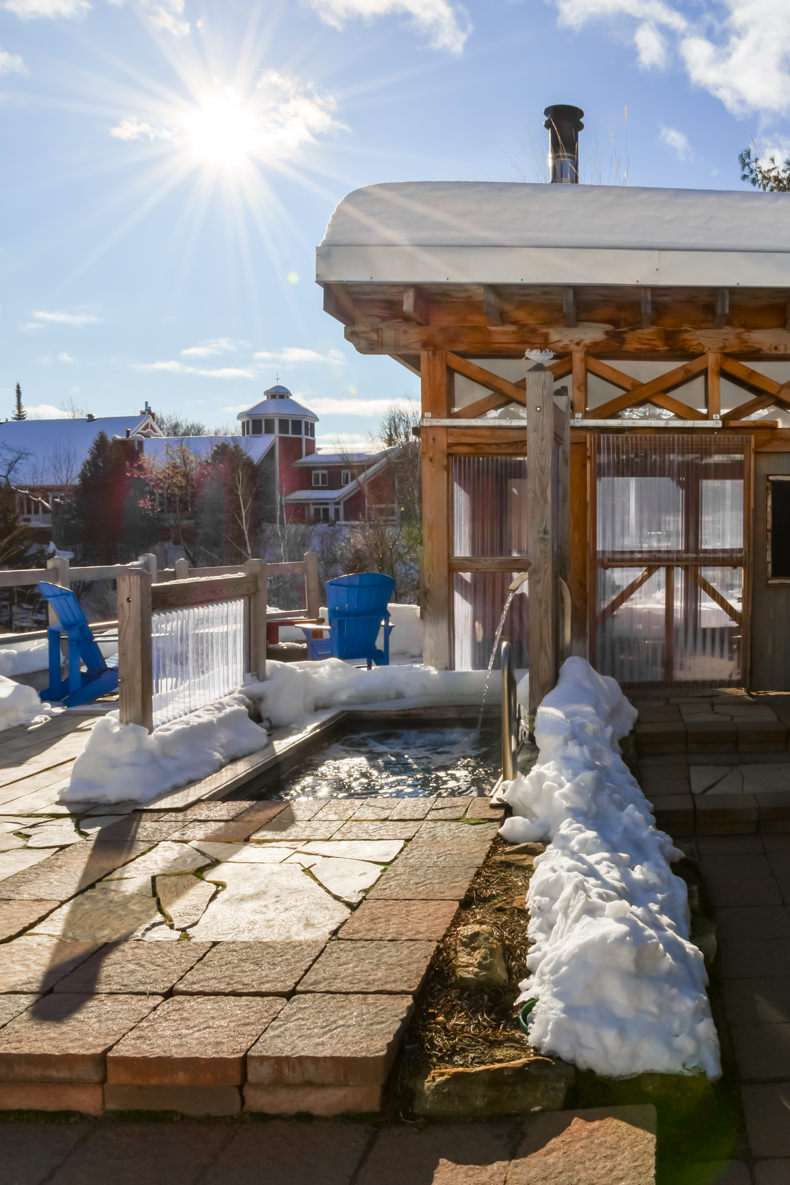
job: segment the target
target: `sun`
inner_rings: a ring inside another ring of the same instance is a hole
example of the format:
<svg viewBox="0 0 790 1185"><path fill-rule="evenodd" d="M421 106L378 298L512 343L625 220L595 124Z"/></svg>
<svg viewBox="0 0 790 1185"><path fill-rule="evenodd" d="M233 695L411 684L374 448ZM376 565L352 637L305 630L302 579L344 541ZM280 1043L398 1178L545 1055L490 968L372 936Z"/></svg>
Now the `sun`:
<svg viewBox="0 0 790 1185"><path fill-rule="evenodd" d="M232 88L228 87L209 96L183 112L180 119L183 148L188 158L196 164L208 166L219 172L234 173L246 168L261 153L263 137L259 113L250 100L244 100Z"/></svg>

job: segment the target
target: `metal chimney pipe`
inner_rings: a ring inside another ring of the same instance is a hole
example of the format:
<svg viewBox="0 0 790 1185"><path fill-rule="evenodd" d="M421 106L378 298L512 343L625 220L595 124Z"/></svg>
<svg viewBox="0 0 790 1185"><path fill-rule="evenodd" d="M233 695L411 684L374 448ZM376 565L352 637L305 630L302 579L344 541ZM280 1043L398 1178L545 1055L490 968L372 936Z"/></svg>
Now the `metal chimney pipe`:
<svg viewBox="0 0 790 1185"><path fill-rule="evenodd" d="M551 167L551 184L577 184L579 179L578 166L578 132L583 129L582 119L584 112L578 107L560 104L547 107L544 111L546 118L544 126L550 133L549 159Z"/></svg>

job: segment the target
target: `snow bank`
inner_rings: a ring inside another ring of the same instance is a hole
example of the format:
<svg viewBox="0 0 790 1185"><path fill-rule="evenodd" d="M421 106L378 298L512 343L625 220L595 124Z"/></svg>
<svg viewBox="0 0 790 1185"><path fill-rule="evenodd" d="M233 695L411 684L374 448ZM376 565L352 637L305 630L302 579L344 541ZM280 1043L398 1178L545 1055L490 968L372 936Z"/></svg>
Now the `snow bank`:
<svg viewBox="0 0 790 1185"><path fill-rule="evenodd" d="M48 645L46 640L39 640L35 644L23 645L13 647L7 646L0 647L0 676L12 676L47 669L48 665Z"/></svg>
<svg viewBox="0 0 790 1185"><path fill-rule="evenodd" d="M30 723L36 718L52 714L52 710L48 705L44 705L33 688L15 682L0 674L0 731L16 726Z"/></svg>
<svg viewBox="0 0 790 1185"><path fill-rule="evenodd" d="M246 755L266 745L267 732L249 718L247 699L239 692L159 728L150 734L141 726L120 724L117 713L111 713L96 722L83 751L74 764L70 784L61 794L61 800L101 802L148 801L176 787L205 777L219 769L229 761Z"/></svg>
<svg viewBox="0 0 790 1185"><path fill-rule="evenodd" d="M450 672L408 665L375 667L370 671L353 667L339 659L331 658L314 662L289 663L267 662L267 681L244 685L244 694L254 702L261 716L275 726L289 725L320 709L344 705L380 703L406 699L417 699L440 705L480 704L486 672Z"/></svg>
<svg viewBox="0 0 790 1185"><path fill-rule="evenodd" d="M530 976L521 983L522 999L535 997L538 1001L531 1015L530 1040L533 1047L607 1076L629 1076L644 1072L683 1073L701 1068L711 1079L720 1075L718 1043L705 989L707 977L701 952L688 940L689 918L685 884L671 872L668 861L679 856L668 836L656 829L648 802L620 756L618 741L628 732L637 714L613 679L599 676L583 659L571 658L564 663L557 686L543 701L536 715L535 738L541 755L528 777L517 776L504 794L515 813L500 829L507 841L549 840L547 851L536 859L527 901L530 918L528 933L534 943L526 960Z"/></svg>

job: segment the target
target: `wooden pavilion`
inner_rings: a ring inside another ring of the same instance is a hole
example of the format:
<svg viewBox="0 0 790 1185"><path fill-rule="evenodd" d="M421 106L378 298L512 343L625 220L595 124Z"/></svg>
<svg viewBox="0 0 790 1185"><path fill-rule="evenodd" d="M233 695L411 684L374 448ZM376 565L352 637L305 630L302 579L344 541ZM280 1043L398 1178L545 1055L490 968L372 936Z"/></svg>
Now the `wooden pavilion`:
<svg viewBox="0 0 790 1185"><path fill-rule="evenodd" d="M318 253L317 274L326 310L344 324L346 338L363 354L388 354L422 378L425 660L441 668L484 666L509 584L536 559L534 548L552 534L554 550L564 548L562 495L555 496L549 524L531 498L529 474L542 465L547 482L563 487L563 430L569 443L567 557L560 557L572 604L572 649L627 685L733 685L762 690L790 690L790 200L786 195L519 183L398 183L366 187L347 196L335 210ZM547 351L556 403L566 391L570 407L547 434L539 425L540 397L527 415L527 351ZM531 576L528 597L515 597L510 631L525 666L526 605L536 594ZM559 471L545 468L552 448L559 449Z"/></svg>

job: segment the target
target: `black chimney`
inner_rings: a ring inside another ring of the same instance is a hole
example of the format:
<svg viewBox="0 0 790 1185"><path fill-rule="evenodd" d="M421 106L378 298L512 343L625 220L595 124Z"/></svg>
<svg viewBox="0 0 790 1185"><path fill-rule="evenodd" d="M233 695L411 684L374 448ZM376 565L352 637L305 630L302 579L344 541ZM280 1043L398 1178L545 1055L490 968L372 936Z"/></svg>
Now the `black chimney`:
<svg viewBox="0 0 790 1185"><path fill-rule="evenodd" d="M579 179L578 168L578 132L583 129L582 119L584 112L578 107L560 104L547 107L544 111L546 118L544 126L550 132L550 145L549 158L551 166L551 182L557 184L577 184Z"/></svg>

